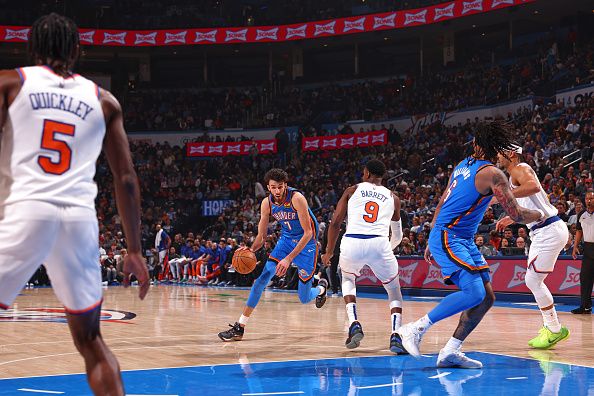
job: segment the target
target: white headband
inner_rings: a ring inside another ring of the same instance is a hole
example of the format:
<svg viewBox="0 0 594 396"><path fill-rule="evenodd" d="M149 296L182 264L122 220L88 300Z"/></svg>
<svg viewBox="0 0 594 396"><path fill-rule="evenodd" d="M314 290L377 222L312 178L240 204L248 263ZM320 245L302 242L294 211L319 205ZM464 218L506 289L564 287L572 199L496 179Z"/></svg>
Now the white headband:
<svg viewBox="0 0 594 396"><path fill-rule="evenodd" d="M522 147L518 145L513 144L515 145L512 145L510 152L511 151L512 151L518 154L522 154Z"/></svg>

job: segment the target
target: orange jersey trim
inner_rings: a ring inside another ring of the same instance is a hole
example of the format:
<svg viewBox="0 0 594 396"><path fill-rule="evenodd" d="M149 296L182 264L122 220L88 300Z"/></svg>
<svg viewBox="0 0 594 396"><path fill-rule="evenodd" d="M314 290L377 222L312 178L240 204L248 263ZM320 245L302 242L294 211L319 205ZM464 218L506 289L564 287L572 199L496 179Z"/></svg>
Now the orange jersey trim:
<svg viewBox="0 0 594 396"><path fill-rule="evenodd" d="M446 248L446 252L449 257L458 264L464 267L473 272L484 270L489 268L488 264L481 266L474 266L467 263L455 255L451 249L448 242L448 235L446 231L442 231L442 235L445 248Z"/></svg>

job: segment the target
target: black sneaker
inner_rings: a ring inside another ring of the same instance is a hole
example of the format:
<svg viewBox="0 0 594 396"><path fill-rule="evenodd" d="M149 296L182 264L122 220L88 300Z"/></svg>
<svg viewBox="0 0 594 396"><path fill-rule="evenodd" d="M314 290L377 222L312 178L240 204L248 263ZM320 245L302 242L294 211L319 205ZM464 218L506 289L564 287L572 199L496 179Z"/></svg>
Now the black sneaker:
<svg viewBox="0 0 594 396"><path fill-rule="evenodd" d="M345 344L348 349L353 349L359 347L361 341L364 337L364 335L361 324L357 320L350 325L349 331L349 335L345 343Z"/></svg>
<svg viewBox="0 0 594 396"><path fill-rule="evenodd" d="M228 330L223 332L218 333L218 337L223 341L227 342L234 341L241 341L243 337L244 333L244 329L237 321L234 325L228 324L232 328Z"/></svg>
<svg viewBox="0 0 594 396"><path fill-rule="evenodd" d="M318 286L324 287L324 292L316 297L315 306L318 308L322 308L325 303L327 299L328 283L328 281L324 279L320 279L318 282Z"/></svg>
<svg viewBox="0 0 594 396"><path fill-rule="evenodd" d="M581 307L571 310L571 313L574 314L592 314L592 308L588 308Z"/></svg>
<svg viewBox="0 0 594 396"><path fill-rule="evenodd" d="M399 334L397 333L392 333L391 337L390 338L390 351L395 354L400 355L408 354L408 353L404 347L403 347L401 338Z"/></svg>

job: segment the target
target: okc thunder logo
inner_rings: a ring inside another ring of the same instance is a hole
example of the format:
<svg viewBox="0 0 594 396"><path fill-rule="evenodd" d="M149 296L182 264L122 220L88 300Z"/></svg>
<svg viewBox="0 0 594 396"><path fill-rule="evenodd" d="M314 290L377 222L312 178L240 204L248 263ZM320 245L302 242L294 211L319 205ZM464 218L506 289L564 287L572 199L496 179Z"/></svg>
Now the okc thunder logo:
<svg viewBox="0 0 594 396"><path fill-rule="evenodd" d="M0 322L19 322L50 322L67 323L66 312L64 308L28 308L24 309L11 309L4 311L0 311ZM131 312L111 310L101 310L101 314L100 319L103 321L125 321L130 320L136 317L136 314Z"/></svg>

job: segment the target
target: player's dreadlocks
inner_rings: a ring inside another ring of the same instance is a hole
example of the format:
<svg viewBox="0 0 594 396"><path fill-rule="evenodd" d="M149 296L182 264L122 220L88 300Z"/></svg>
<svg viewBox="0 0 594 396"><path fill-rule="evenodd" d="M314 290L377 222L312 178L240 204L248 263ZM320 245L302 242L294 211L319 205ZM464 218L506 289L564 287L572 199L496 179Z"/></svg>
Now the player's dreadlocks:
<svg viewBox="0 0 594 396"><path fill-rule="evenodd" d="M41 17L34 22L29 35L28 48L30 56L35 63L41 63L49 66L57 72L68 74L76 61L78 56L79 35L77 26L72 20L64 16L59 15L55 13L52 13Z"/></svg>
<svg viewBox="0 0 594 396"><path fill-rule="evenodd" d="M485 159L492 162L496 162L498 152L507 157L506 152L514 149L517 144L514 140L514 132L510 124L500 121L493 121L491 122L480 122L474 129L475 132L474 137L475 144L482 152ZM482 153L477 153L475 148L474 156L476 156Z"/></svg>

